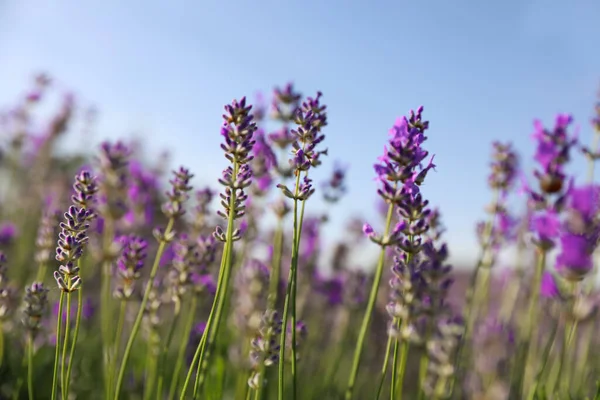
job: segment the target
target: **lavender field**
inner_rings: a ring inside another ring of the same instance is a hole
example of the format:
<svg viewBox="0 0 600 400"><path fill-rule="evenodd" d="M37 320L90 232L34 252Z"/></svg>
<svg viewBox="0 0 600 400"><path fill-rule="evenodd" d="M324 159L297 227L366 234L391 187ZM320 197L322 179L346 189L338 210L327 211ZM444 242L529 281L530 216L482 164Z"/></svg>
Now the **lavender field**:
<svg viewBox="0 0 600 400"><path fill-rule="evenodd" d="M303 95L292 83L279 86L264 99L239 98L224 106L220 134L223 172L211 187L192 187L194 173L183 166L168 172L161 158L149 162L142 146L128 140L103 142L90 157L76 153L65 156L56 145L77 124L94 124L90 114L82 113L69 93L62 93L57 104L47 104L48 93L59 91L48 75L39 75L2 116L2 192L0 238L0 391L2 398L71 399L600 399L597 326L596 249L600 239L600 188L593 177L600 134L600 102L591 123L591 146L575 130L572 116L560 113L553 121L535 121L530 129L536 152L520 155L510 143L493 142L491 146L487 185L490 193L486 219L475 227L480 246L476 267L455 272L449 263L443 210L430 206L425 182L442 167L427 149L429 132L436 128L421 105L395 121L372 172L378 187L380 220L367 221L349 217L344 233L337 237L327 274L318 267L328 215L311 213L311 202L321 196L333 210L346 193L346 168L339 163L323 183L310 179L327 155L328 110L324 94ZM514 244L518 249L510 273L493 274L501 250ZM589 175L573 177L564 171L576 158L588 159ZM355 254L371 249L378 251L372 265L355 269ZM521 156L534 159L534 171L522 171ZM50 116L39 116L43 107L54 109ZM42 126L43 136L32 134Z"/></svg>
<svg viewBox="0 0 600 400"><path fill-rule="evenodd" d="M0 400L600 400L600 68L599 0L401 1L320 0L288 1L75 1L0 0Z"/></svg>

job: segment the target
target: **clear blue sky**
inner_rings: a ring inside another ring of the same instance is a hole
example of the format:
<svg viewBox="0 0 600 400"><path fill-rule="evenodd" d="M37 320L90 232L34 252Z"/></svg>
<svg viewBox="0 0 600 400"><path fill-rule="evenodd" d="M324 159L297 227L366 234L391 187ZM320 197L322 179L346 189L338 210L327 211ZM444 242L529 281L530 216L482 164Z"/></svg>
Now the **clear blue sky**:
<svg viewBox="0 0 600 400"><path fill-rule="evenodd" d="M533 152L530 136L533 117L539 117L551 125L555 112L572 112L582 127L582 138L590 135L589 121L600 77L600 0L412 1L149 1L68 1L0 0L0 105L7 105L25 88L32 73L45 69L66 87L74 89L83 102L97 105L101 113L97 139L141 132L153 152L165 147L171 148L175 163L188 165L201 177L200 183L213 182L226 162L218 150L220 117L223 103L293 80L306 95L321 90L330 109L330 124L326 132L331 156L320 175L329 171L334 159L350 162L349 194L333 217L338 224L351 212L358 211L372 221L375 196L372 165L381 152L394 119L423 104L431 124L428 147L436 156L437 172L429 176L424 194L442 209L449 232L448 238L455 258L471 261L476 254L473 226L489 196L485 185L491 140L513 140L527 160ZM582 162L573 171L583 171Z"/></svg>

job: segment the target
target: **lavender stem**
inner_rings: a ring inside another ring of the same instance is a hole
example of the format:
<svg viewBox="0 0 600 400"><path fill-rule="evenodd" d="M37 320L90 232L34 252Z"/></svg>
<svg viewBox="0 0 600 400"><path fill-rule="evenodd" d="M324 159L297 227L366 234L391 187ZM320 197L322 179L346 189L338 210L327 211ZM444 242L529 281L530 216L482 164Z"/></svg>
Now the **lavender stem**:
<svg viewBox="0 0 600 400"><path fill-rule="evenodd" d="M385 260L385 248L382 248L380 252L380 257L377 265L373 282L366 310L364 315L354 353L352 368L347 389L345 395L345 400L351 400L353 393L360 363L361 355L367 333L369 327L379 288ZM390 204L388 208L384 237L385 237L389 234L393 213L394 205Z"/></svg>
<svg viewBox="0 0 600 400"><path fill-rule="evenodd" d="M156 274L157 273L159 264L166 245L166 241L161 239L150 275L149 280L146 286L143 298L130 335L125 349L121 363L117 382L114 394L114 400L118 400L119 398L127 363L133 344L141 325L143 315ZM174 224L174 218L170 218L165 231L165 237L169 236Z"/></svg>

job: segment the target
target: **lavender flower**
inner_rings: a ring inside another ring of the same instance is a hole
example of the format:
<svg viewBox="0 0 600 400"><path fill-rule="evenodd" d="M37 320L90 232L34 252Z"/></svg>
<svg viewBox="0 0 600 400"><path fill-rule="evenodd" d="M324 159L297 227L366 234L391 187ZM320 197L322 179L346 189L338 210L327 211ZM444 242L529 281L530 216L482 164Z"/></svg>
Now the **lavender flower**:
<svg viewBox="0 0 600 400"><path fill-rule="evenodd" d="M47 294L48 290L44 287L43 283L37 282L26 288L26 294L24 300L24 306L22 322L29 334L33 337L37 334L41 327L42 319L47 310Z"/></svg>
<svg viewBox="0 0 600 400"><path fill-rule="evenodd" d="M9 285L7 273L7 268L6 264L7 260L5 254L0 251L0 322L8 318L13 310L14 295L14 291Z"/></svg>
<svg viewBox="0 0 600 400"><path fill-rule="evenodd" d="M568 218L560 235L561 251L556 260L556 269L565 278L572 281L581 281L591 270L593 265L592 260L593 251L597 247L600 236L600 225L597 217L600 203L600 186L585 186L580 188L575 188L568 192Z"/></svg>
<svg viewBox="0 0 600 400"><path fill-rule="evenodd" d="M119 220L127 211L126 205L127 193L127 172L126 168L129 162L131 151L125 144L119 141L115 143L106 142L102 143L100 154L98 158L102 178L100 185L99 209L103 216L110 218L114 220Z"/></svg>
<svg viewBox="0 0 600 400"><path fill-rule="evenodd" d="M189 171L183 167L180 167L178 171L173 171L174 177L173 179L169 181L171 184L171 190L166 193L168 200L162 207L163 212L168 218L177 219L186 213L182 206L183 204L189 197L187 193L191 191L192 187L188 184L193 176Z"/></svg>
<svg viewBox="0 0 600 400"><path fill-rule="evenodd" d="M134 292L135 284L141 276L140 272L144 265L147 254L147 242L143 239L133 235L120 237L118 241L122 244L123 248L122 252L116 263L117 271L120 281L114 292L115 297L124 300L129 300Z"/></svg>
<svg viewBox="0 0 600 400"><path fill-rule="evenodd" d="M345 179L347 168L340 165L341 164L336 163L331 177L329 180L324 183L324 198L327 202L334 203L338 202L347 190L345 183Z"/></svg>
<svg viewBox="0 0 600 400"><path fill-rule="evenodd" d="M252 339L250 357L254 370L247 383L251 388L256 389L263 384L261 382L263 365L268 367L278 362L280 346L278 344L278 336L281 332L282 326L282 322L277 312L272 310L268 310L263 313L257 335Z"/></svg>

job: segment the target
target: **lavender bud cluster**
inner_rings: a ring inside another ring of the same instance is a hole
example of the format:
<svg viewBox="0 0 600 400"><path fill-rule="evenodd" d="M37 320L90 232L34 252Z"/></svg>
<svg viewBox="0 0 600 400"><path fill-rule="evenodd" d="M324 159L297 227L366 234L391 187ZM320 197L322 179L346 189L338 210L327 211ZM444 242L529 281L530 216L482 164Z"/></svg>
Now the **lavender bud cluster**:
<svg viewBox="0 0 600 400"><path fill-rule="evenodd" d="M253 120L253 116L250 112L252 106L246 104L246 100L244 96L238 103L237 99L225 106L224 122L221 133L225 141L221 146L227 159L233 164L224 170L219 183L225 187L225 192L220 194L223 211L219 210L217 214L225 219L238 219L245 214L245 203L248 195L243 191L252 183L252 172L248 164L253 158L251 152L255 142L253 136L257 128L256 124ZM227 241L221 229L217 229L214 237L221 241ZM239 240L239 231L233 240ZM232 203L232 195L234 200Z"/></svg>
<svg viewBox="0 0 600 400"><path fill-rule="evenodd" d="M104 142L101 146L100 154L98 158L103 179L100 185L99 209L103 215L109 217L114 220L118 220L125 215L127 210L126 206L127 190L127 166L131 155L131 151L124 143L120 142L114 143Z"/></svg>
<svg viewBox="0 0 600 400"><path fill-rule="evenodd" d="M42 282L36 282L26 288L26 292L24 300L24 305L22 322L25 328L33 338L41 328L42 324L42 319L47 310L48 302L47 298L48 288L47 290Z"/></svg>
<svg viewBox="0 0 600 400"><path fill-rule="evenodd" d="M261 364L268 367L277 363L279 359L279 349L280 349L278 337L281 333L282 329L282 322L277 311L271 310L266 310L262 316L258 333L251 341L251 346L250 359L254 369L248 381L248 385L255 390L261 383Z"/></svg>
<svg viewBox="0 0 600 400"><path fill-rule="evenodd" d="M116 265L119 282L114 292L115 297L122 300L129 300L132 296L134 292L136 283L141 276L140 272L144 265L147 254L147 242L143 239L134 235L120 237L118 241L123 245L121 254L117 260Z"/></svg>
<svg viewBox="0 0 600 400"><path fill-rule="evenodd" d="M185 167L180 167L178 171L173 171L174 177L173 179L169 181L171 185L171 190L166 192L168 199L168 201L163 204L162 209L163 213L169 218L177 219L186 213L183 208L183 204L189 197L187 193L193 189L189 184L189 182L193 176Z"/></svg>

